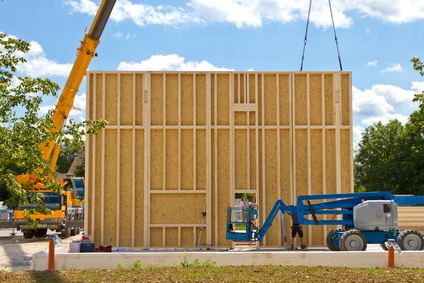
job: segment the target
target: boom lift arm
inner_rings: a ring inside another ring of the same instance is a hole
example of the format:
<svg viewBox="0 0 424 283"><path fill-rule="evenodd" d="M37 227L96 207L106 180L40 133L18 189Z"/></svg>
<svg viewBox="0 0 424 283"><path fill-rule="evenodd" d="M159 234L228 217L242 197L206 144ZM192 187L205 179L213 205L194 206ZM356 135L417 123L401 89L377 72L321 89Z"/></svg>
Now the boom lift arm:
<svg viewBox="0 0 424 283"><path fill-rule="evenodd" d="M346 233L342 244L346 246L348 235L360 233L364 240L363 246L366 250L366 242L383 244L388 239L393 239L402 238L401 242L403 243L405 237L412 237L413 241L407 240L414 243L415 247L410 247L410 249L420 249L424 248L424 243L415 232L411 233L412 230L406 230L403 237L401 236L403 232L397 229L397 205L406 205L410 206L420 204L424 204L424 196L418 196L404 197L392 196L391 192L387 191L385 192L378 192L335 194L298 196L297 205L287 205L281 200L277 200L260 229L255 226L254 223L258 216L258 209L256 204L251 204L248 209L244 208L228 208L227 213L227 239L238 241L254 240L261 241L271 226L278 212L291 214L296 212L299 224L304 225L342 225L346 229L336 229L330 232L326 243L331 245L330 249L338 246L333 250L337 250L339 244L339 240L346 230L354 230L350 233ZM242 220L238 220L235 216L238 210L244 210L244 216ZM376 201L379 208L373 210L363 206L371 205L376 205ZM371 214L363 218L364 212ZM337 218L336 215L342 215L341 219ZM312 216L312 221L306 217ZM359 239L355 235L354 240ZM328 215L328 217L321 217L324 215ZM243 226L238 229L237 226ZM350 250L348 246L346 250Z"/></svg>

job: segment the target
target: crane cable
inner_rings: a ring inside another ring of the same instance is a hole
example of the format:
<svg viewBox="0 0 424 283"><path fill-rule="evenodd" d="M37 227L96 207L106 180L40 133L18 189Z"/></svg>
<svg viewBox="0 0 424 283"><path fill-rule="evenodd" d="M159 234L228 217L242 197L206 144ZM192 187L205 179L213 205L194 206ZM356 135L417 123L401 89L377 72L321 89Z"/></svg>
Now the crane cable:
<svg viewBox="0 0 424 283"><path fill-rule="evenodd" d="M340 69L340 71L344 70L342 68L341 58L338 45L338 41L337 37L336 32L334 21L331 4L331 0L328 0L331 17L334 35L335 37L335 41ZM304 42L302 57L300 71L304 70L303 69L303 64L305 51L307 40L307 36L310 18L310 16L312 0L310 0L306 28Z"/></svg>

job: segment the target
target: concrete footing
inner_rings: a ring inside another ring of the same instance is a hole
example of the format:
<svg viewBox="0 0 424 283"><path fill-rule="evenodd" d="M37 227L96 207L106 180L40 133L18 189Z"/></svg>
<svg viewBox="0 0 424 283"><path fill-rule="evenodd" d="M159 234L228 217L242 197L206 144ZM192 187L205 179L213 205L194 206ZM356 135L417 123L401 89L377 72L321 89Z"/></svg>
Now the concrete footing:
<svg viewBox="0 0 424 283"><path fill-rule="evenodd" d="M239 265L266 265L271 264L285 266L319 266L336 267L383 268L388 267L388 252L381 250L376 251L356 252L333 252L321 250L303 251L250 250L246 251L195 251L191 252L179 251L151 251L129 252L95 253L57 253L55 259L55 269L89 269L93 268L102 269L115 269L120 265L123 267L130 267L138 260L141 266L179 266L184 260L192 264L196 259L201 263L208 261L216 262L216 266ZM395 267L399 267L424 268L424 251L408 251L401 254L395 253ZM39 253L34 255L33 260L33 269L37 271L47 270L48 266L48 254L43 254Z"/></svg>

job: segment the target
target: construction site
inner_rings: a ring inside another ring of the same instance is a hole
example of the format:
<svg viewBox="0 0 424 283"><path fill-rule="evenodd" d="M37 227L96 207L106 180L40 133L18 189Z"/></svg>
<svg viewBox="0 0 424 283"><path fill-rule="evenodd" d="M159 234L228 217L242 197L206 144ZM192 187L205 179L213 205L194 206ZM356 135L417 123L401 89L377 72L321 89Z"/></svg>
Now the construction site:
<svg viewBox="0 0 424 283"><path fill-rule="evenodd" d="M30 215L41 225L35 228L26 224L24 209L17 210L0 224L4 228L18 228L26 239L46 236L48 228L67 237L81 234L81 239L69 242L69 249L54 249L54 243L63 244L57 236L49 235L49 252L34 254L32 268L36 271L52 269L116 269L118 265L128 268L137 262L142 266L175 266L186 260L198 262L212 261L220 265L258 265L352 267L424 267L424 220L424 196L400 196L387 191L354 193L354 165L352 85L352 71L343 71L339 55L340 71L294 71L139 71L87 70L91 59L96 56L96 48L116 1L102 0L91 27L81 43L76 60L52 118L58 129L64 124L73 106L75 95L85 75L86 82L86 120L106 120L108 124L95 135L87 135L85 142L85 179L68 177L60 181L62 190L57 194L43 189L39 176L21 174L17 179L22 184L38 181L32 189L58 201L51 216ZM45 159L56 163L59 154L52 141L50 145L41 145Z"/></svg>

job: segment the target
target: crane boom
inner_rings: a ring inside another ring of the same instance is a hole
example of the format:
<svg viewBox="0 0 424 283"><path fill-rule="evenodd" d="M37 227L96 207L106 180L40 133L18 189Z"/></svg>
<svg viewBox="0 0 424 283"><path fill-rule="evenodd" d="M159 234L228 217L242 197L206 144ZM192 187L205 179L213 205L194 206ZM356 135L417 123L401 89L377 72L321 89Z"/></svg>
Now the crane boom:
<svg viewBox="0 0 424 283"><path fill-rule="evenodd" d="M95 50L100 42L100 38L106 24L117 0L103 0L100 5L95 18L88 33L86 33L77 52L76 59L66 83L55 109L56 111L52 117L54 127L50 131L55 134L63 125L73 107L74 99L87 70L91 60L96 55ZM59 145L55 145L55 140L41 144L40 147L43 153L43 158L48 161L54 149L53 157L51 161L50 168L52 172L56 165L57 159L59 152ZM32 180L40 179L33 176Z"/></svg>

